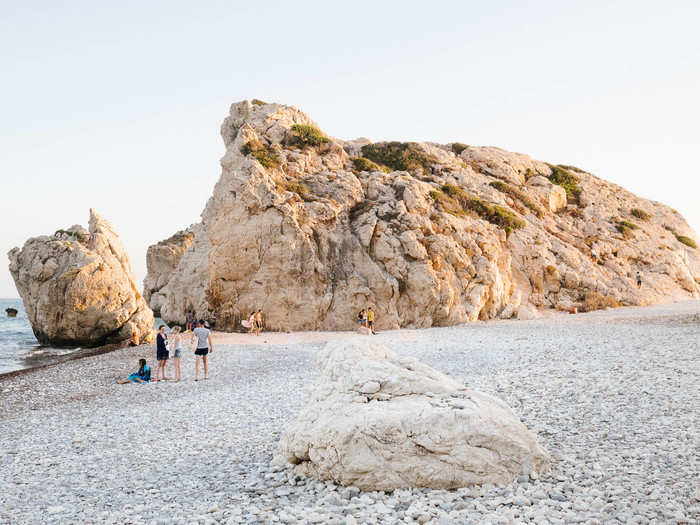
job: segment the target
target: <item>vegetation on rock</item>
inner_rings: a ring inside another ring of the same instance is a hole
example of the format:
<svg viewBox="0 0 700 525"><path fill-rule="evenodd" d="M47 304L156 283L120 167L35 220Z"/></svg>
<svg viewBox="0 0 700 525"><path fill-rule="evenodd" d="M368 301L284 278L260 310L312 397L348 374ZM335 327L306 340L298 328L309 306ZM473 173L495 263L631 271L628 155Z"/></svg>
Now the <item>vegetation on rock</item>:
<svg viewBox="0 0 700 525"><path fill-rule="evenodd" d="M60 229L54 233L54 237L67 236L78 241L83 243L88 242L89 238L88 234L80 232Z"/></svg>
<svg viewBox="0 0 700 525"><path fill-rule="evenodd" d="M569 165L559 164L558 166L566 170L573 171L581 173L586 173L586 171L579 168L575 166Z"/></svg>
<svg viewBox="0 0 700 525"><path fill-rule="evenodd" d="M249 141L241 148L241 152L245 155L253 154L251 155L266 168L274 168L278 167L280 163L278 155L274 148L271 146L266 146L258 141Z"/></svg>
<svg viewBox="0 0 700 525"><path fill-rule="evenodd" d="M633 208L630 210L630 214L638 219L646 221L650 219L651 215L647 212L641 209L637 208Z"/></svg>
<svg viewBox="0 0 700 525"><path fill-rule="evenodd" d="M457 216L463 216L471 213L503 229L509 234L514 230L524 227L526 222L515 214L510 209L490 203L469 194L461 188L448 184L444 184L440 189L432 190L429 194L441 210Z"/></svg>
<svg viewBox="0 0 700 525"><path fill-rule="evenodd" d="M175 233L166 239L162 240L157 243L159 245L163 245L174 244L179 245L184 243L190 241L194 240L194 234L186 230L182 230Z"/></svg>
<svg viewBox="0 0 700 525"><path fill-rule="evenodd" d="M300 142L305 145L314 146L318 146L322 144L330 142L330 139L320 130L312 125L300 124L296 124L291 127L292 135Z"/></svg>
<svg viewBox="0 0 700 525"><path fill-rule="evenodd" d="M634 223L623 220L619 220L615 226L618 232L620 232L626 239L632 235L632 231L638 229L638 226Z"/></svg>
<svg viewBox="0 0 700 525"><path fill-rule="evenodd" d="M376 171L382 171L387 173L391 172L391 169L385 166L381 166L370 160L363 157L352 157L353 166L356 170L360 172L365 171L369 172Z"/></svg>
<svg viewBox="0 0 700 525"><path fill-rule="evenodd" d="M455 154L455 155L459 156L468 146L469 145L458 142L456 142L452 144L451 149Z"/></svg>
<svg viewBox="0 0 700 525"><path fill-rule="evenodd" d="M561 165L554 165L548 164L552 171L552 174L548 177L551 182L560 186L566 191L567 198L572 199L577 201L582 190L578 184L581 180L566 168Z"/></svg>
<svg viewBox="0 0 700 525"><path fill-rule="evenodd" d="M697 248L697 244L694 240L687 236L681 235L674 231L674 235L679 242L692 248Z"/></svg>
<svg viewBox="0 0 700 525"><path fill-rule="evenodd" d="M368 144L362 147L362 152L363 156L378 164L384 165L396 171L405 171L421 173L430 173L432 165L437 164L439 160L434 156L427 153L416 142L383 142L381 143Z"/></svg>
<svg viewBox="0 0 700 525"><path fill-rule="evenodd" d="M500 181L495 181L490 183L490 185L499 191L508 194L517 199L525 206L531 210L538 217L542 217L544 213L543 209L534 202L523 192L512 186Z"/></svg>
<svg viewBox="0 0 700 525"><path fill-rule="evenodd" d="M264 106L262 105L267 105L267 102L261 100L256 98L255 98L251 100L251 102L253 105Z"/></svg>
<svg viewBox="0 0 700 525"><path fill-rule="evenodd" d="M309 196L310 192L307 186L301 182L295 181L286 181L279 184L279 188L283 191L287 191L292 192L297 194L303 198Z"/></svg>

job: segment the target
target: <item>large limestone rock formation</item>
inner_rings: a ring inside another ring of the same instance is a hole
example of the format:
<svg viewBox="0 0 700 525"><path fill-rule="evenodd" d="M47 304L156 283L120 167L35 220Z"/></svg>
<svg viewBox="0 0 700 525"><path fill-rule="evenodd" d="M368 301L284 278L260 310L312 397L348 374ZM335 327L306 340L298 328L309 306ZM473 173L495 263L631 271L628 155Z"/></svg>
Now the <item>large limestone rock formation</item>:
<svg viewBox="0 0 700 525"><path fill-rule="evenodd" d="M21 249L15 248L9 252L10 269L35 334L40 343L61 346L93 346L124 341L131 341L138 344L148 339L152 331L154 320L152 312L138 290L126 251L109 223L90 209L89 231L78 225L58 231L53 235L30 238Z"/></svg>
<svg viewBox="0 0 700 525"><path fill-rule="evenodd" d="M280 443L275 462L292 465L295 474L356 486L364 490L391 490L408 487L427 487L437 489L449 489L483 483L509 484L516 475L538 474L547 468L549 457L507 405L498 399L466 388L426 365L411 358L400 357L380 346L365 342L329 342L318 358L321 375L310 404L287 430Z"/></svg>
<svg viewBox="0 0 700 525"><path fill-rule="evenodd" d="M307 116L291 106L244 102L233 104L220 130L227 150L221 161L222 174L202 214L202 221L190 230L195 240L161 256L169 259L158 265L151 262L161 249L149 251L149 273L146 283L152 306L168 321L183 321L187 308L215 322L219 329L231 329L252 310L264 309L268 329L348 329L359 310L371 304L378 310L377 323L380 328L448 325L496 317L533 317L542 308L589 309L619 304L636 305L700 297L700 264L695 235L677 212L659 203L645 200L578 168L551 165L493 147L426 143L372 143L365 138L346 142L325 136ZM642 288L636 288L636 272L641 272Z"/></svg>
<svg viewBox="0 0 700 525"><path fill-rule="evenodd" d="M160 315L160 308L166 297L159 291L167 285L181 258L194 241L194 235L191 228L177 232L169 238L149 247L147 251L147 274L144 284L144 297L153 311L155 315Z"/></svg>

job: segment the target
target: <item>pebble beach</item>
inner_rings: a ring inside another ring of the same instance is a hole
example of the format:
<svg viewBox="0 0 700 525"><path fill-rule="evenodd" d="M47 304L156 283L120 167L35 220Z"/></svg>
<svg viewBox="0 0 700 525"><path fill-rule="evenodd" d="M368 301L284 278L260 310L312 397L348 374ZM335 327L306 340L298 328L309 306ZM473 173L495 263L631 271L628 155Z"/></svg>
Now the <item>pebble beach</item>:
<svg viewBox="0 0 700 525"><path fill-rule="evenodd" d="M139 357L146 357L155 374L155 351L150 347L129 348L0 377L0 524L56 523L205 524L232 523L346 524L617 523L699 523L700 515L700 301L618 309L524 321L487 321L456 327L382 332L372 338L401 355L413 356L473 388L504 399L552 456L551 471L536 478L521 476L508 485L468 487L452 491L411 489L375 493L292 476L281 466L270 463L282 433L309 400L317 376L316 353L328 341L348 337L373 337L351 333L263 334L258 337L235 334L215 334L209 381L194 382L194 356L187 350L183 359L183 381L120 385L115 382L136 370Z"/></svg>

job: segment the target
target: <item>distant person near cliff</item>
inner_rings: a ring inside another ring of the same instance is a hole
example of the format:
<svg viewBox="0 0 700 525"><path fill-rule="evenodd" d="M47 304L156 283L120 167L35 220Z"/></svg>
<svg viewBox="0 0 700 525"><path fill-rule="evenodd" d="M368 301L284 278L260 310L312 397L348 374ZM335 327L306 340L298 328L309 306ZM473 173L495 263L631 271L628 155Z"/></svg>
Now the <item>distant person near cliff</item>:
<svg viewBox="0 0 700 525"><path fill-rule="evenodd" d="M259 309L255 314L255 325L256 335L259 335L262 329L263 325L263 321L262 310Z"/></svg>
<svg viewBox="0 0 700 525"><path fill-rule="evenodd" d="M375 313L371 307L369 307L367 311L367 326L371 333L375 335L374 327Z"/></svg>
<svg viewBox="0 0 700 525"><path fill-rule="evenodd" d="M207 355L213 351L213 347L211 335L211 331L205 327L205 320L198 320L198 326L193 330L193 334L196 340L196 347L195 354L196 358L195 365L195 381L198 381L200 363L200 359L203 363L204 380L208 379L208 362Z"/></svg>
<svg viewBox="0 0 700 525"><path fill-rule="evenodd" d="M251 334L255 332L256 322L255 313L254 311L250 313L248 321L248 334Z"/></svg>
<svg viewBox="0 0 700 525"><path fill-rule="evenodd" d="M195 326L194 325L195 318L194 317L194 313L190 310L188 310L186 314L186 331L193 330Z"/></svg>
<svg viewBox="0 0 700 525"><path fill-rule="evenodd" d="M636 283L638 288L641 288L642 282L642 280L641 275L639 271L637 271L636 276Z"/></svg>

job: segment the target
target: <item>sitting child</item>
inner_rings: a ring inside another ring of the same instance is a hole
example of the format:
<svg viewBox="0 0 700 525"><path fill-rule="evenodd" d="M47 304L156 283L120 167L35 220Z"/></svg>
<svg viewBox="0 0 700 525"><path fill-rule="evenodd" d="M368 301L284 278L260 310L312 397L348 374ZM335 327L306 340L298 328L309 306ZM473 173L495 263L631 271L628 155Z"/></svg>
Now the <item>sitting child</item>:
<svg viewBox="0 0 700 525"><path fill-rule="evenodd" d="M146 363L146 359L139 359L139 369L137 373L133 373L129 375L127 379L118 381L119 384L125 384L131 382L142 383L151 381L151 374L150 367Z"/></svg>

